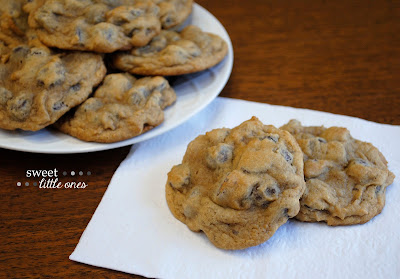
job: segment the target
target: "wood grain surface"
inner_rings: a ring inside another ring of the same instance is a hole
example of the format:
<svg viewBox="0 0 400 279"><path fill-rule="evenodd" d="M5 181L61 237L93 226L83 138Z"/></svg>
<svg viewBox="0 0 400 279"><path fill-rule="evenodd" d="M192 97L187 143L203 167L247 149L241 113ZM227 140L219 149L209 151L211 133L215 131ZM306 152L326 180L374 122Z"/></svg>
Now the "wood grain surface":
<svg viewBox="0 0 400 279"><path fill-rule="evenodd" d="M226 28L233 42L235 59L232 75L221 96L289 106L306 108L358 117L382 123L400 124L400 1L341 0L335 1L316 1L219 0L200 0L196 1L216 16ZM135 276L73 262L68 259L101 199L114 172L131 148L125 147L108 151L73 155L56 155L34 154L0 149L0 241L0 278L134 278ZM34 179L26 178L26 171L32 169L51 169L58 168L60 181L84 181L90 185L84 189L41 189L32 186ZM16 186L17 182L31 182L30 186ZM69 172L67 176L62 175L63 171ZM69 174L75 170L75 177ZM79 171L85 172L81 177Z"/></svg>

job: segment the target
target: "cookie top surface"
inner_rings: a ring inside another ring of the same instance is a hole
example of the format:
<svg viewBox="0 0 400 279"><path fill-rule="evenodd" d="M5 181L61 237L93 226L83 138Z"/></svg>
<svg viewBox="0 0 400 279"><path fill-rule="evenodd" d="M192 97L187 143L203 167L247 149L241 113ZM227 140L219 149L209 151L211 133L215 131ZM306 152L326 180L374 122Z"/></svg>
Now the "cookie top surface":
<svg viewBox="0 0 400 279"><path fill-rule="evenodd" d="M170 87L168 81L161 77L149 77L137 79L127 73L123 74L111 74L106 76L103 83L96 91L93 96L87 100L73 112L61 119L56 123L56 127L63 132L86 141L105 142L115 142L131 138L140 134L160 124L164 119L163 109L171 104L175 101L176 97L174 90Z"/></svg>
<svg viewBox="0 0 400 279"><path fill-rule="evenodd" d="M22 37L28 28L27 20L28 16L22 9L22 6L28 2L28 0L16 0L12 1L6 0L0 0L0 27L1 33L16 37Z"/></svg>
<svg viewBox="0 0 400 279"><path fill-rule="evenodd" d="M354 139L346 128L338 127L304 127L296 120L292 120L281 128L290 132L297 140L304 154L304 173L306 181L306 190L301 200L301 206L300 213L295 217L300 220L312 222L325 221L329 225L345 225L365 223L381 212L384 206L386 187L393 182L394 176L388 169L386 160L379 150L371 144Z"/></svg>
<svg viewBox="0 0 400 279"><path fill-rule="evenodd" d="M148 45L140 48L134 48L128 52L117 53L113 55L113 63L116 68L135 74L144 75L178 75L196 72L204 70L213 66L220 62L226 56L228 49L227 43L223 39L216 35L204 32L200 28L191 25L183 29L180 33L168 30L163 30L158 36L154 37Z"/></svg>
<svg viewBox="0 0 400 279"><path fill-rule="evenodd" d="M299 200L305 188L303 173L303 155L296 141L289 133L271 126L263 125L256 117L249 120L232 129L216 129L198 137L189 144L181 164L173 167L168 174L168 180L166 184L166 198L170 209L174 216L185 224L193 231L203 231L215 246L225 249L242 249L263 243L273 235L275 231L291 217L295 216L299 210Z"/></svg>
<svg viewBox="0 0 400 279"><path fill-rule="evenodd" d="M92 91L93 87L100 83L106 71L101 55L89 53L55 53L46 48L32 47L21 45L11 48L3 42L0 45L1 52L0 73L0 128L11 130L20 129L35 131L45 127L53 123L71 108L83 102Z"/></svg>
<svg viewBox="0 0 400 279"><path fill-rule="evenodd" d="M34 0L24 6L24 10L29 13L29 26L34 29L40 39L45 45L62 49L92 51L103 53L108 53L123 49L129 49L133 46L144 46L156 35L160 32L161 26L159 15L160 8L150 0L119 0L115 1L101 0L84 0L80 1L74 0Z"/></svg>
<svg viewBox="0 0 400 279"><path fill-rule="evenodd" d="M192 10L193 0L152 0L157 4L160 9L160 13L159 14L163 29L168 29L176 26L182 23L190 14Z"/></svg>
<svg viewBox="0 0 400 279"><path fill-rule="evenodd" d="M5 0L0 0L0 41L4 44L12 48L22 44L33 45L31 43L34 39L35 34L32 33L28 26L28 14L23 11L23 7L29 0L17 0L13 1Z"/></svg>

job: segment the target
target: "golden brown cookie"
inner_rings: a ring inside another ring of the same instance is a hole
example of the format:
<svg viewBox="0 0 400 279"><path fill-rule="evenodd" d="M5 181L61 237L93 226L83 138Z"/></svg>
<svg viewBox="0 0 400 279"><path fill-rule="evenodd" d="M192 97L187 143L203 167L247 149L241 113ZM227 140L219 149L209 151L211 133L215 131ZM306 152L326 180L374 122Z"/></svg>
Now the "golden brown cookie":
<svg viewBox="0 0 400 279"><path fill-rule="evenodd" d="M28 0L12 0L14 1L6 0L0 0L0 27L1 33L5 34L11 37L23 37L25 34L25 32L28 28L27 19L28 15L22 11L22 6L28 2Z"/></svg>
<svg viewBox="0 0 400 279"><path fill-rule="evenodd" d="M297 140L304 154L304 171L307 188L301 200L301 209L296 219L309 222L323 221L332 226L339 225L361 224L367 222L382 211L385 203L385 195L386 187L394 181L394 174L388 170L387 161L378 149L371 144L354 139L346 128L338 127L304 127L296 120L292 120L281 128L290 132Z"/></svg>
<svg viewBox="0 0 400 279"><path fill-rule="evenodd" d="M256 117L249 120L232 129L216 129L198 137L189 144L181 164L174 166L168 175L168 180L166 184L166 197L169 208L176 218L187 225L193 231L203 231L215 246L225 249L242 249L260 244L269 239L279 227L297 214L299 210L299 200L305 189L303 170L303 155L295 139L287 132L269 125L263 125Z"/></svg>
<svg viewBox="0 0 400 279"><path fill-rule="evenodd" d="M114 142L128 139L141 134L149 130L162 123L164 119L163 109L170 105L175 101L176 97L174 90L170 87L168 81L161 77L149 77L138 79L138 80L126 72L125 74L111 74L106 76L103 83L96 91L93 96L87 100L73 112L61 119L56 123L56 127L61 131L85 141L106 142Z"/></svg>
<svg viewBox="0 0 400 279"><path fill-rule="evenodd" d="M17 46L21 44L28 44L28 39L26 35L28 29L28 25L27 21L28 15L22 10L22 6L28 2L28 0L17 0L13 1L5 0L0 0L0 40L2 44L7 46L11 48Z"/></svg>
<svg viewBox="0 0 400 279"><path fill-rule="evenodd" d="M1 45L0 82L0 128L10 130L19 129L35 131L45 127L53 123L70 109L84 101L92 91L93 87L100 83L106 71L101 55L89 53L55 53L46 48L32 47L22 45L12 48L2 41Z"/></svg>
<svg viewBox="0 0 400 279"><path fill-rule="evenodd" d="M193 4L193 0L152 0L157 4L160 9L160 13L159 14L163 29L168 29L176 26L182 23L191 13Z"/></svg>
<svg viewBox="0 0 400 279"><path fill-rule="evenodd" d="M29 26L35 30L39 38L45 45L62 49L92 51L104 53L108 53L123 49L129 49L133 46L144 46L156 35L160 32L161 26L159 15L159 7L149 0L121 0L117 1L97 0L34 0L24 6L24 10L29 13Z"/></svg>
<svg viewBox="0 0 400 279"><path fill-rule="evenodd" d="M144 75L161 75L165 76L172 75L179 75L201 71L211 67L223 60L227 53L228 49L227 43L223 39L216 35L204 32L200 28L191 25L185 28L179 33L174 31L164 30L147 45L139 48L134 48L130 51L117 53L113 55L113 63L116 68L135 74Z"/></svg>

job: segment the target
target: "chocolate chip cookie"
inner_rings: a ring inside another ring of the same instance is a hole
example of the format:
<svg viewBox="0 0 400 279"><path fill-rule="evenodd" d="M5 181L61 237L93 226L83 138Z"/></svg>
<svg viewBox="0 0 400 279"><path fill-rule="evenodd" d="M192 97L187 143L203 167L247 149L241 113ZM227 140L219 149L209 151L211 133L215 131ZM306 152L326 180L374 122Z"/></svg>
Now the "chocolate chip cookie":
<svg viewBox="0 0 400 279"><path fill-rule="evenodd" d="M163 109L170 105L175 101L176 97L174 90L170 87L168 81L161 77L145 77L138 80L126 72L125 74L111 74L106 76L103 83L96 91L93 96L87 100L73 112L55 124L56 127L63 132L86 141L105 142L114 142L128 139L143 133L162 123L164 119Z"/></svg>
<svg viewBox="0 0 400 279"><path fill-rule="evenodd" d="M201 71L216 65L226 56L228 49L227 43L223 39L216 35L204 32L199 27L193 26L186 26L180 33L168 30L164 30L157 36L153 38L149 44L143 47L135 48L128 52L123 52L113 55L113 62L115 67L121 70L135 74L144 75L161 75L165 76L172 75L179 75Z"/></svg>
<svg viewBox="0 0 400 279"><path fill-rule="evenodd" d="M36 131L53 123L70 109L84 101L92 91L93 87L99 84L105 75L106 70L101 55L89 53L58 53L51 51L47 48L33 47L22 45L13 48L5 42L1 42L0 85L0 128L11 130L18 129Z"/></svg>
<svg viewBox="0 0 400 279"><path fill-rule="evenodd" d="M193 0L152 0L157 4L160 9L160 13L159 14L163 29L168 29L176 26L182 23L191 13L193 4Z"/></svg>
<svg viewBox="0 0 400 279"><path fill-rule="evenodd" d="M45 45L62 49L92 51L104 53L108 53L123 49L129 49L133 46L144 46L156 35L161 31L161 23L159 17L159 12L160 8L150 0L121 0L117 1L97 0L84 0L80 1L72 0L34 0L24 6L24 10L29 12L28 25L35 30L39 38Z"/></svg>
<svg viewBox="0 0 400 279"><path fill-rule="evenodd" d="M212 130L204 135L199 136L189 144L181 164L174 166L168 174L168 180L166 184L166 197L169 208L176 218L187 225L193 231L203 231L215 246L225 249L242 249L260 244L269 239L282 224L286 223L288 219L297 215L300 207L299 200L305 189L303 169L303 154L295 139L287 132L271 126L263 125L256 117L249 120L232 129L225 128Z"/></svg>
<svg viewBox="0 0 400 279"><path fill-rule="evenodd" d="M28 28L27 19L28 15L22 10L22 6L27 3L27 0L16 0L12 1L6 0L0 0L0 27L1 33L7 35L11 37L23 37L25 34L25 32Z"/></svg>
<svg viewBox="0 0 400 279"><path fill-rule="evenodd" d="M304 154L304 172L306 183L306 190L301 200L301 209L296 219L308 222L316 222L323 221L332 226L341 225L361 224L367 222L382 211L385 203L385 188L394 181L394 174L388 170L387 161L378 149L371 144L354 139L346 128L338 127L304 127L297 120L292 120L281 128L290 132L297 140Z"/></svg>
<svg viewBox="0 0 400 279"><path fill-rule="evenodd" d="M28 27L28 14L23 11L23 6L28 3L28 0L16 0L12 1L4 0L0 0L0 40L2 45L5 45L10 48L16 47L20 45L26 45L34 47L48 48L38 40L36 33Z"/></svg>

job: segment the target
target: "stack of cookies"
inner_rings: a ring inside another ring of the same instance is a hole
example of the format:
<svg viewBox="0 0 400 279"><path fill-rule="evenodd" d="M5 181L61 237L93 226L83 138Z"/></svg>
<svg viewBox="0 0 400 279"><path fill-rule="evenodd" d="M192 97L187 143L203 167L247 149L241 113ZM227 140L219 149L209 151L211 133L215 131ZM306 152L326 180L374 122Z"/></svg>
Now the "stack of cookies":
<svg viewBox="0 0 400 279"><path fill-rule="evenodd" d="M36 131L51 125L63 132L86 141L105 142L113 142L132 138L160 124L164 119L164 109L175 102L176 94L164 76L179 75L201 71L216 65L226 56L228 48L226 42L216 35L204 32L200 28L190 25L181 30L180 26L188 17L192 10L192 0L33 0L22 0L12 1L0 0L0 128L10 130L20 129L32 131Z"/></svg>
<svg viewBox="0 0 400 279"><path fill-rule="evenodd" d="M378 149L371 144L354 139L346 128L336 127L304 127L296 120L292 120L287 124L278 129L270 125L265 125L254 117L232 129L216 129L198 137L189 144L181 164L174 166L168 174L168 180L166 184L166 200L173 215L193 231L203 231L215 246L224 249L242 249L261 244L270 238L278 228L292 218L306 222L325 222L330 226L360 224L365 223L381 212L384 206L386 187L394 181L394 174L388 170L387 161Z"/></svg>

